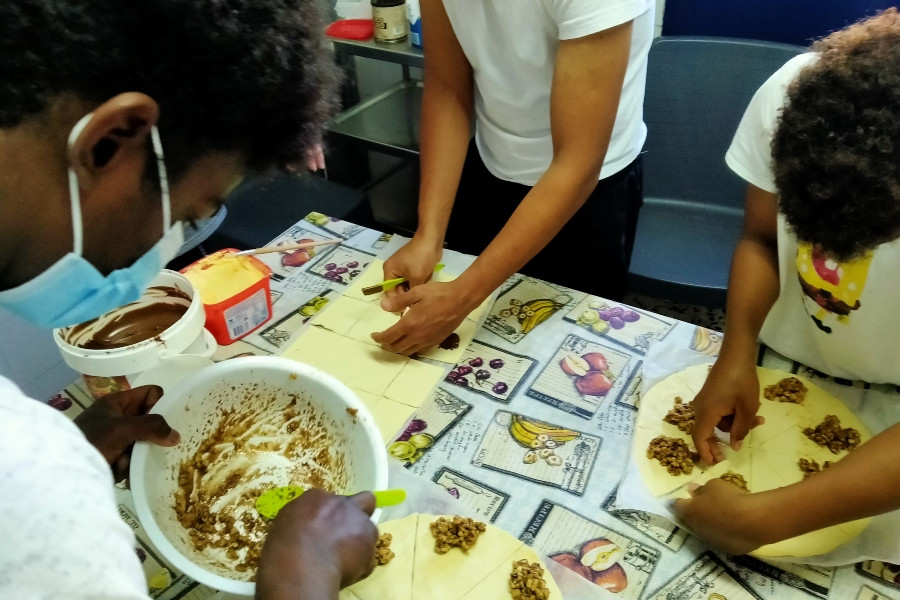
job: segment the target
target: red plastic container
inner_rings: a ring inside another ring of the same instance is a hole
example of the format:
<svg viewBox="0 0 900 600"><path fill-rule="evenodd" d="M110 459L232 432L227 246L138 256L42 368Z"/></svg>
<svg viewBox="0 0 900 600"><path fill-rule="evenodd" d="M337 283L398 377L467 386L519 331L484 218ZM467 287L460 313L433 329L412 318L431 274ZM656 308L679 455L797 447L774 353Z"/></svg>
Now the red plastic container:
<svg viewBox="0 0 900 600"><path fill-rule="evenodd" d="M220 345L228 345L255 331L270 319L272 315L270 284L271 269L264 263L252 256L233 256L238 250L231 248L215 252L182 269L181 273L191 281L202 300L206 314L206 326Z"/></svg>
<svg viewBox="0 0 900 600"><path fill-rule="evenodd" d="M328 36L341 39L360 40L366 40L371 39L374 35L374 23L372 19L345 19L336 21L328 26L325 32Z"/></svg>

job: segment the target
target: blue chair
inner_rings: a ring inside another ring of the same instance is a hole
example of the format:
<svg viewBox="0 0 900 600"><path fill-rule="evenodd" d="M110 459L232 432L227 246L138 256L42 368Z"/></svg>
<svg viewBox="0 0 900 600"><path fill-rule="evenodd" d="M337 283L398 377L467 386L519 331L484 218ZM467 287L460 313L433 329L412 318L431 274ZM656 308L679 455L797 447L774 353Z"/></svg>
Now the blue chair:
<svg viewBox="0 0 900 600"><path fill-rule="evenodd" d="M629 277L630 291L675 301L724 308L731 257L742 227L746 183L726 166L724 156L745 109L758 87L789 59L805 51L803 47L779 43L727 38L662 36L654 41L649 54L644 116L648 131L643 157L644 183L644 204L639 217Z"/></svg>

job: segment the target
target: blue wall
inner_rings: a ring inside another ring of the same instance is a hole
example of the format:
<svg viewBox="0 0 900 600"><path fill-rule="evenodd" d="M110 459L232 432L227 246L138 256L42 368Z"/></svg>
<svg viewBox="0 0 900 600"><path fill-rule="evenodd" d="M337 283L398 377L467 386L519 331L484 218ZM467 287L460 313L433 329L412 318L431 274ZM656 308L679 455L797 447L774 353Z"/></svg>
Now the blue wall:
<svg viewBox="0 0 900 600"><path fill-rule="evenodd" d="M882 0L666 0L662 34L667 35L700 35L734 37L774 41L807 46L813 40L841 28L866 16L870 16L895 4Z"/></svg>

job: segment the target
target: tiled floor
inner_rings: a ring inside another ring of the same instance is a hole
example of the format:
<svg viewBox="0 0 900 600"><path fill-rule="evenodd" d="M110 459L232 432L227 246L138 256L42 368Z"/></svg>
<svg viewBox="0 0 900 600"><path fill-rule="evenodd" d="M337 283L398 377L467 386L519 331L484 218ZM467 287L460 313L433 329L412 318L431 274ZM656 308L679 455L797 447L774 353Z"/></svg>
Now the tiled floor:
<svg viewBox="0 0 900 600"><path fill-rule="evenodd" d="M638 294L627 294L624 299L624 303L640 308L719 331L724 330L725 320L725 314L723 310L688 304L677 303L666 300Z"/></svg>

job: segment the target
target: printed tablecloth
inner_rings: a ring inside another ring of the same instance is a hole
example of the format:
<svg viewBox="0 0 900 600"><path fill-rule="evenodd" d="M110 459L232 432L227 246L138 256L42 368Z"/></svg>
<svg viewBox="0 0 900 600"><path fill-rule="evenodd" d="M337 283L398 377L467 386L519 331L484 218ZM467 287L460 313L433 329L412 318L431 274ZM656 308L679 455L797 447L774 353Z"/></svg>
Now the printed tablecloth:
<svg viewBox="0 0 900 600"><path fill-rule="evenodd" d="M712 552L676 525L649 513L617 508L615 492L626 466L639 397L642 365L651 343L662 340L711 355L717 354L722 334L683 322L519 275L507 280L459 364L446 367L448 375L414 417L414 422L387 446L392 458L422 481L435 482L470 511L504 529L560 563L569 564L598 585L587 587L588 596L639 599L719 600L782 599L900 600L900 569L874 560L836 568L761 562L751 557L725 557ZM315 252L309 257L278 253L258 255L274 269L271 280L274 317L258 331L216 353L216 361L243 355L281 354L318 310L341 294L375 257L387 257L406 240L314 213L279 236L273 243L341 237L344 243ZM153 598L199 600L218 595L177 573L147 541L133 509L127 489L118 489L121 515L134 529ZM831 380L773 354L761 353L762 364L803 373L840 397L874 395L878 401L900 401L897 388ZM80 381L62 393L62 406L73 400L66 412L74 417L90 400ZM585 553L616 546L602 572L580 564ZM446 251L447 271L461 272L473 258ZM585 269L585 277L603 277L601 269Z"/></svg>

